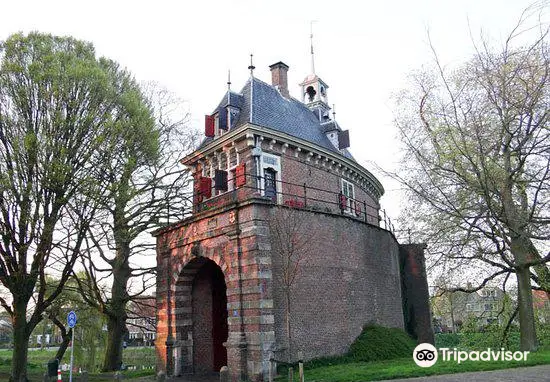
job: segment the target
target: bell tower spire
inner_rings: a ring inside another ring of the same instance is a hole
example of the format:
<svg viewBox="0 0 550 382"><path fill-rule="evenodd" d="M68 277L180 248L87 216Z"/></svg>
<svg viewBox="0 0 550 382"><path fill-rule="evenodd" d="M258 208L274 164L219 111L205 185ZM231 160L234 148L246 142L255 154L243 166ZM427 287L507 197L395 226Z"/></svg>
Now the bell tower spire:
<svg viewBox="0 0 550 382"><path fill-rule="evenodd" d="M314 54L313 43L313 24L315 21L316 20L312 20L311 22L310 20L310 44L311 62L311 73L314 74L315 74Z"/></svg>
<svg viewBox="0 0 550 382"><path fill-rule="evenodd" d="M300 85L302 93L302 102L306 104L316 115L321 123L330 120L330 108L327 95L328 85L316 75L315 66L313 42L313 24L316 20L310 21L310 45L311 67L311 72L303 81Z"/></svg>

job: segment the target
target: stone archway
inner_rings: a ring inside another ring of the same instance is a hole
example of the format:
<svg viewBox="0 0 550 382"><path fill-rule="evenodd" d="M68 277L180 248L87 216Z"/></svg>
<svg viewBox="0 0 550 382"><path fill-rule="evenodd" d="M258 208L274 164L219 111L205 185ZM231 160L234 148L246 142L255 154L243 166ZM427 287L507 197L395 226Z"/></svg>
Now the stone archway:
<svg viewBox="0 0 550 382"><path fill-rule="evenodd" d="M180 340L181 348L181 373L199 373L219 371L222 366L227 365L227 351L224 345L228 338L227 309L227 289L223 270L213 261L204 257L197 257L192 260L182 269L176 285L176 304L175 308L177 336Z"/></svg>

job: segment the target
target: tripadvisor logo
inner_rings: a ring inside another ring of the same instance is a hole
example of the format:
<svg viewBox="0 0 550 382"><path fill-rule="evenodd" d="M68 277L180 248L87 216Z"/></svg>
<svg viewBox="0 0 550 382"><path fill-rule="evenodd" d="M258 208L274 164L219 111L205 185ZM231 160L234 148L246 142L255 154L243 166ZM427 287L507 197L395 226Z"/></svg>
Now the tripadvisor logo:
<svg viewBox="0 0 550 382"><path fill-rule="evenodd" d="M493 350L489 348L483 351L468 351L445 348L440 348L442 361L453 361L459 363L466 361L526 361L529 353L528 351L508 351L503 348L499 350ZM413 350L413 359L418 366L423 367L431 367L438 361L438 350L432 345L428 343L421 343Z"/></svg>
<svg viewBox="0 0 550 382"><path fill-rule="evenodd" d="M436 348L432 344L426 343L421 343L414 349L413 354L413 359L417 365L424 368L433 366L437 361L438 357L438 353Z"/></svg>

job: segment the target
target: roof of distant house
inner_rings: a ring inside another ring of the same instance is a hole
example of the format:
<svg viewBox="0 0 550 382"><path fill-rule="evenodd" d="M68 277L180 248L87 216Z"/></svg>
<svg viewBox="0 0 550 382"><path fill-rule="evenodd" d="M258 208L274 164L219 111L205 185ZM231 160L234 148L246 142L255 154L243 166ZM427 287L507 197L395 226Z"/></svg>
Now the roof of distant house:
<svg viewBox="0 0 550 382"><path fill-rule="evenodd" d="M549 300L548 296L546 292L547 291L539 290L532 290L533 299L533 303L534 307L539 308L543 308L545 305Z"/></svg>

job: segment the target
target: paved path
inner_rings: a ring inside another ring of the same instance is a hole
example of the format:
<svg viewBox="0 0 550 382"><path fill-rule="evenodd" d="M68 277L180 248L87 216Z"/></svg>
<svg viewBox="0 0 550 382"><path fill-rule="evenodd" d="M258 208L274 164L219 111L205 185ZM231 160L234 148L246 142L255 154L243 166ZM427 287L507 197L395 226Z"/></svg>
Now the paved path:
<svg viewBox="0 0 550 382"><path fill-rule="evenodd" d="M198 375L187 375L178 377L170 380L170 381L185 382L219 382L219 373L210 373L212 374Z"/></svg>
<svg viewBox="0 0 550 382"><path fill-rule="evenodd" d="M529 382L535 382L550 381L550 365L543 365L541 366L537 366L481 372L468 372L464 373L425 377L390 380L393 382L498 382L518 382L522 381Z"/></svg>
<svg viewBox="0 0 550 382"><path fill-rule="evenodd" d="M471 372L434 376L402 379L386 380L388 382L472 382L543 382L545 381L550 382L550 365L542 365L529 367L480 372ZM176 382L219 382L219 373L204 375L190 375L178 377L170 380Z"/></svg>

